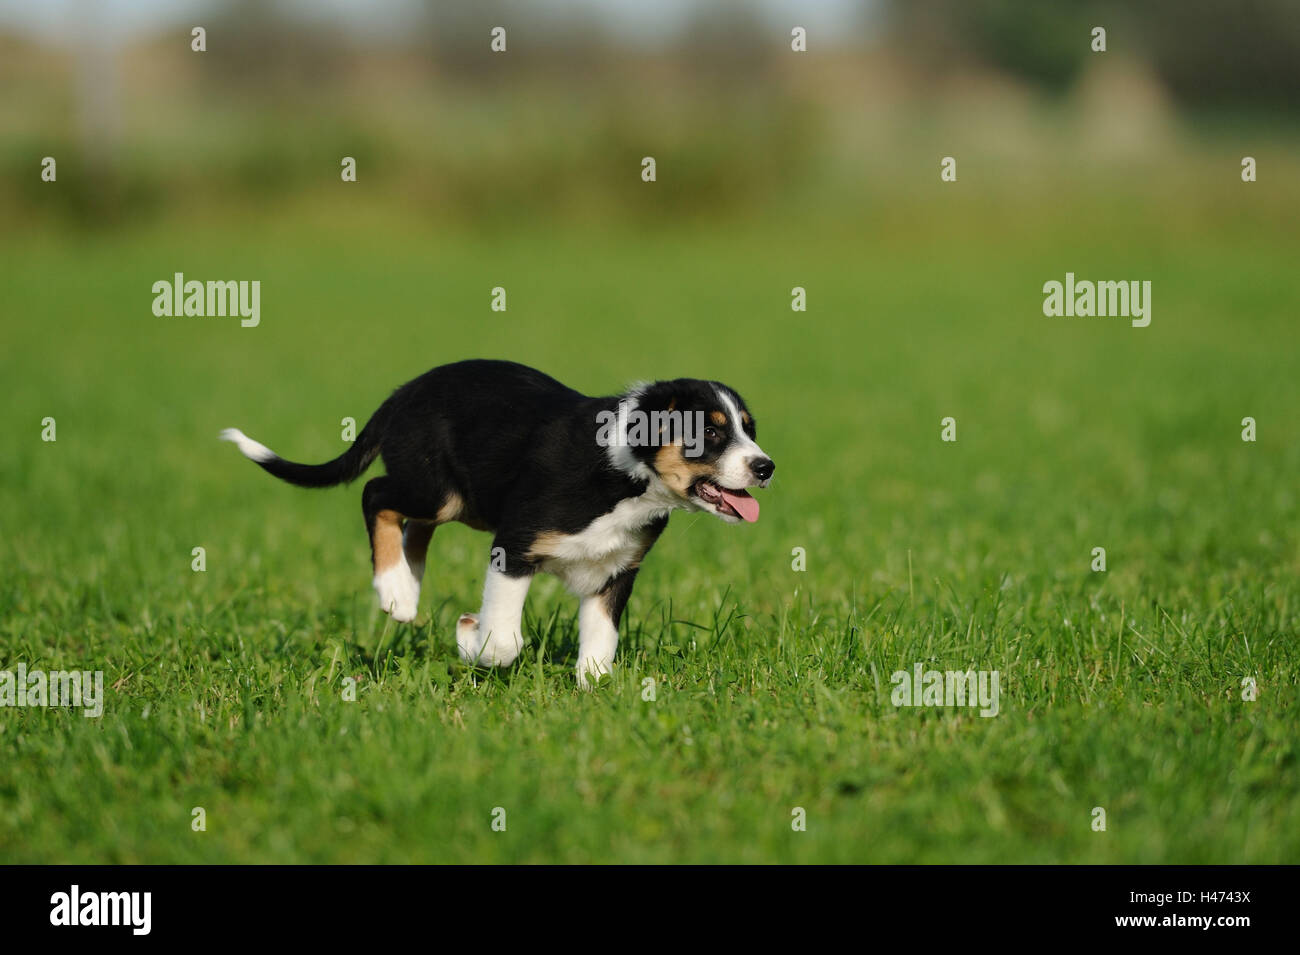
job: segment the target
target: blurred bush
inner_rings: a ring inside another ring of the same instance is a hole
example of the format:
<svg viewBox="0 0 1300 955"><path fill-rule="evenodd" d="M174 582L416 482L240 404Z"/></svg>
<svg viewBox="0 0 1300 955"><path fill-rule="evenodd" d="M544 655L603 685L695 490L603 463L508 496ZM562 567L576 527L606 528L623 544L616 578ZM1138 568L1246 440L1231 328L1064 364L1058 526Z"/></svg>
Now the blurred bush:
<svg viewBox="0 0 1300 955"><path fill-rule="evenodd" d="M1249 108L1293 108L1300 89L1300 4L1293 0L1147 0L1137 3L1108 0L1053 0L1049 2L1018 0L889 0L889 16L908 54L933 75L970 68L972 64L996 67L1051 91L1063 91L1075 81L1091 51L1087 41L1094 26L1107 29L1108 51L1136 55L1148 60L1157 76L1182 105Z"/></svg>
<svg viewBox="0 0 1300 955"><path fill-rule="evenodd" d="M359 180L352 194L420 221L509 226L527 218L646 222L735 217L809 200L844 209L895 188L909 170L908 144L964 143L968 155L979 143L1021 158L1020 183L1036 148L1087 105L1087 134L1141 100L1146 112L1129 117L1129 128L1165 128L1163 109L1256 108L1262 130L1292 136L1285 114L1265 108L1292 104L1300 69L1294 0L1247 0L1231 5L1163 0L1137 5L1080 0L1038 4L1005 0L916 0L867 3L835 35L813 34L809 55L789 52L789 19L761 17L755 5L729 1L698 4L673 36L647 43L612 33L584 7L539 3L423 4L398 33L356 30L272 0L231 0L194 19L208 30L208 52L191 53L188 25L172 24L101 56L0 32L0 215L13 222L53 218L85 225L247 207L263 212L281 203L338 195L340 160L357 157ZM1088 61L1091 26L1107 25L1111 54ZM40 156L59 159L60 189L50 191L38 178ZM490 52L489 29L508 25L508 55ZM640 182L641 158L656 158L660 175L652 188ZM1111 69L1109 82L1084 82L1086 72ZM1094 91L1074 104L1058 94L1078 88ZM1136 136L1134 150L1156 140Z"/></svg>

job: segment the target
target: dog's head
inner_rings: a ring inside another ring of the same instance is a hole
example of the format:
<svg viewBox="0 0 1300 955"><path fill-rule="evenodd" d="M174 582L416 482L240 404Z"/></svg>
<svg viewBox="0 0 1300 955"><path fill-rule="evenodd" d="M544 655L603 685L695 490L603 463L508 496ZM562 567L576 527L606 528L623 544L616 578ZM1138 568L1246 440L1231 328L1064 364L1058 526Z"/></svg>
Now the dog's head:
<svg viewBox="0 0 1300 955"><path fill-rule="evenodd" d="M636 388L620 402L620 433L625 442L618 455L627 469L644 476L653 475L690 509L707 511L730 523L757 521L760 505L745 489L769 486L776 465L757 444L755 422L740 394L719 382L694 379L674 379Z"/></svg>

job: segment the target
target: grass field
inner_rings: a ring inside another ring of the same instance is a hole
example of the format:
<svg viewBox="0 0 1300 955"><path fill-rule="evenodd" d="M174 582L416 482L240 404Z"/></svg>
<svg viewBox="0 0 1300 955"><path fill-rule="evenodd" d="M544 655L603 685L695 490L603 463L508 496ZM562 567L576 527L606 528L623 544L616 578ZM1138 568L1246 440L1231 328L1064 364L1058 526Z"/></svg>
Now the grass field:
<svg viewBox="0 0 1300 955"><path fill-rule="evenodd" d="M1298 502L1300 439L1295 220L1228 183L1219 191L1063 189L1044 195L882 203L863 216L747 220L720 227L437 233L349 214L347 229L311 212L128 228L104 237L43 227L2 241L4 453L0 460L0 668L103 669L109 689L102 719L62 709L0 709L0 858L10 862L1300 862ZM590 695L575 689L576 603L549 577L534 585L525 616L533 647L507 672L468 671L455 660L454 619L477 606L489 537L455 525L437 532L416 625L394 625L375 607L358 487L310 493L274 482L215 437L235 425L295 461L339 454L341 417L364 419L395 385L436 364L476 355L524 360L589 393L611 393L633 379L693 375L724 379L747 397L779 472L753 527L678 513L644 567L627 613L614 678ZM176 270L195 278L261 278L262 323L153 317L150 284ZM1153 323L1043 317L1041 285L1069 270L1082 277L1153 281ZM914 666L1000 672L1001 714L892 706L889 675ZM808 313L789 310L793 285L808 288ZM488 310L494 285L508 288L509 311ZM357 702L342 700L343 677L360 676ZM957 419L957 443L939 441L943 417ZM1258 441L1240 440L1244 416L1258 419ZM57 419L57 442L40 440L45 416ZM1097 546L1107 548L1107 572L1089 570ZM207 831L191 831L192 808L206 809ZM191 570L193 547L205 547L207 572ZM1242 701L1244 677L1258 680L1258 700ZM1107 810L1107 831L1092 831L1093 807ZM792 570L792 549L806 549L807 571ZM807 811L807 831L792 831L794 807Z"/></svg>

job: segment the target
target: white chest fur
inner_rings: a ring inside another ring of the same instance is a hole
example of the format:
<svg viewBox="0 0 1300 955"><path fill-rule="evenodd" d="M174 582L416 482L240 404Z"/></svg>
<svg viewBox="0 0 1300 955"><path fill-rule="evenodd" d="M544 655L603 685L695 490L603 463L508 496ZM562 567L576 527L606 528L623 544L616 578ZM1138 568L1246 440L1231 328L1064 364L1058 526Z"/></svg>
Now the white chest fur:
<svg viewBox="0 0 1300 955"><path fill-rule="evenodd" d="M624 499L611 511L599 517L578 533L567 535L545 535L536 549L542 558L540 568L561 578L576 595L589 596L598 592L610 578L638 562L645 552L649 524L672 510L684 506L680 498L656 479L640 497Z"/></svg>

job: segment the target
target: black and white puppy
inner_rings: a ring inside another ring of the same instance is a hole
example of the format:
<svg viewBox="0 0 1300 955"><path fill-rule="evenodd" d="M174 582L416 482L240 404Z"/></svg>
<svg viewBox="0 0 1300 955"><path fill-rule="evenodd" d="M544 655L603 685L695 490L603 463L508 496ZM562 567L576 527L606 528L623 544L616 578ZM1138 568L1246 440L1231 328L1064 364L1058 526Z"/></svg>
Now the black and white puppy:
<svg viewBox="0 0 1300 955"><path fill-rule="evenodd" d="M580 598L578 679L582 685L610 669L617 645L619 621L642 559L664 529L673 509L706 511L729 523L757 521L760 504L744 489L769 484L775 465L756 443L755 421L737 392L716 381L678 379L637 386L622 395L590 398L529 367L505 361L471 360L438 367L397 389L371 418L348 451L329 463L310 465L288 462L234 428L220 434L272 475L302 487L325 487L355 480L380 456L388 473L365 484L361 501L372 550L375 586L382 608L400 622L415 619L430 537L438 524L456 521L494 534L480 614L462 614L456 627L460 658L474 664L509 666L523 648L522 611L532 576L539 571L554 573Z"/></svg>

